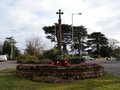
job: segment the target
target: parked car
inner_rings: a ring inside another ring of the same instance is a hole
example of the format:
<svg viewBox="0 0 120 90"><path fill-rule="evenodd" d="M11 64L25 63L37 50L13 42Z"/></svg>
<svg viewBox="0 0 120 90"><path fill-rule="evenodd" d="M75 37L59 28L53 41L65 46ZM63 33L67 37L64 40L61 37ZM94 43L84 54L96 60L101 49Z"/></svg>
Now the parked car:
<svg viewBox="0 0 120 90"><path fill-rule="evenodd" d="M107 60L115 60L117 59L113 57L107 58L109 57L104 58Z"/></svg>
<svg viewBox="0 0 120 90"><path fill-rule="evenodd" d="M0 61L7 61L7 56L5 55L0 55Z"/></svg>
<svg viewBox="0 0 120 90"><path fill-rule="evenodd" d="M95 59L89 56L84 56L82 57L86 60L93 60Z"/></svg>

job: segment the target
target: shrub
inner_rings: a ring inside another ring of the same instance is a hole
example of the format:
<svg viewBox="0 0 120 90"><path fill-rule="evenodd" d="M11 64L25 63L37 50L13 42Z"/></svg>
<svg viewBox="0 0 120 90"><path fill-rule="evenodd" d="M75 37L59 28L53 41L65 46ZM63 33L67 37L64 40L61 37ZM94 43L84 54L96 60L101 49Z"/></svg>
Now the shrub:
<svg viewBox="0 0 120 90"><path fill-rule="evenodd" d="M27 60L25 61L30 60L34 60L39 59L37 57L32 55L26 54L22 55L21 58L23 60Z"/></svg>
<svg viewBox="0 0 120 90"><path fill-rule="evenodd" d="M72 56L68 54L64 54L64 59L70 59Z"/></svg>
<svg viewBox="0 0 120 90"><path fill-rule="evenodd" d="M40 63L37 56L29 55L30 54L25 54L21 56L21 59L17 60L17 63L27 63L31 64Z"/></svg>
<svg viewBox="0 0 120 90"><path fill-rule="evenodd" d="M73 58L75 59L70 59L70 63L73 64L79 64L86 61L85 60L84 58Z"/></svg>
<svg viewBox="0 0 120 90"><path fill-rule="evenodd" d="M49 59L42 59L38 61L41 63L39 64L47 64L52 61Z"/></svg>
<svg viewBox="0 0 120 90"><path fill-rule="evenodd" d="M92 56L93 58L97 58L101 57L97 54L96 54Z"/></svg>
<svg viewBox="0 0 120 90"><path fill-rule="evenodd" d="M46 51L43 53L44 57L51 59L55 59L56 53L56 49L53 49Z"/></svg>
<svg viewBox="0 0 120 90"><path fill-rule="evenodd" d="M42 54L37 56L38 58L38 60L41 60L45 58L44 55L43 56Z"/></svg>
<svg viewBox="0 0 120 90"><path fill-rule="evenodd" d="M36 60L28 60L22 59L24 60L17 60L17 63L28 64L40 64L40 61Z"/></svg>

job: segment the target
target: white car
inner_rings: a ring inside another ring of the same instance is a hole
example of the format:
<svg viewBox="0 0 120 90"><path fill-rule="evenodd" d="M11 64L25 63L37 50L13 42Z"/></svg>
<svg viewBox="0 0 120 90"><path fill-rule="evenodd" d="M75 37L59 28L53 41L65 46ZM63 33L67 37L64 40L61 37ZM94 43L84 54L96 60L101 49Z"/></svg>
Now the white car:
<svg viewBox="0 0 120 90"><path fill-rule="evenodd" d="M0 61L7 61L7 56L5 55L0 55Z"/></svg>
<svg viewBox="0 0 120 90"><path fill-rule="evenodd" d="M93 60L95 59L89 56L84 56L82 57L86 60Z"/></svg>

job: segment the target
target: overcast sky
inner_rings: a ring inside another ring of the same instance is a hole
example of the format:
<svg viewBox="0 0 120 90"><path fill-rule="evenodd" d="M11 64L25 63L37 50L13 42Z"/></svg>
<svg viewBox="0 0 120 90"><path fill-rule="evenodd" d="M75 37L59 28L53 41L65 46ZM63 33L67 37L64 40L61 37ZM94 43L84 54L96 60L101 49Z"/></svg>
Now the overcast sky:
<svg viewBox="0 0 120 90"><path fill-rule="evenodd" d="M46 48L50 48L50 42L48 45L48 41L49 40L45 39L45 35L42 29L43 26L48 25L52 25L57 22L58 22L58 15L56 15L56 13L60 8L64 13L62 16L62 23L71 25L71 21L72 13L82 13L82 15L74 15L73 22L74 25L82 25L86 26L88 33L90 33L96 31L96 32L99 31L106 35L106 37L116 39L119 41L120 41L120 0L0 0L0 42L2 42L4 41L6 37L12 36L12 32L13 30L13 35L15 38L17 42L17 47L19 47L19 49L23 49L25 48L25 44L26 38L32 35L37 35L41 37L47 45Z"/></svg>

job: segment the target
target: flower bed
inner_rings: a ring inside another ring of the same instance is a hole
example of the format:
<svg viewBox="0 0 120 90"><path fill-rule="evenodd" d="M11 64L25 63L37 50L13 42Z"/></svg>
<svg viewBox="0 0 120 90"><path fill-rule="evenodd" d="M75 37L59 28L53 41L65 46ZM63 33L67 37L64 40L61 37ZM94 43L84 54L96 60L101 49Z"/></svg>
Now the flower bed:
<svg viewBox="0 0 120 90"><path fill-rule="evenodd" d="M50 76L55 77L53 76L57 77L67 80L74 79L78 80L79 79L84 79L94 77L98 77L103 75L104 69L103 67L97 64L87 63L84 63L76 65L63 66L59 66L44 64L43 65L39 64L21 64L17 65L16 70L16 75L20 77L23 77L29 79L33 79L35 77Z"/></svg>

